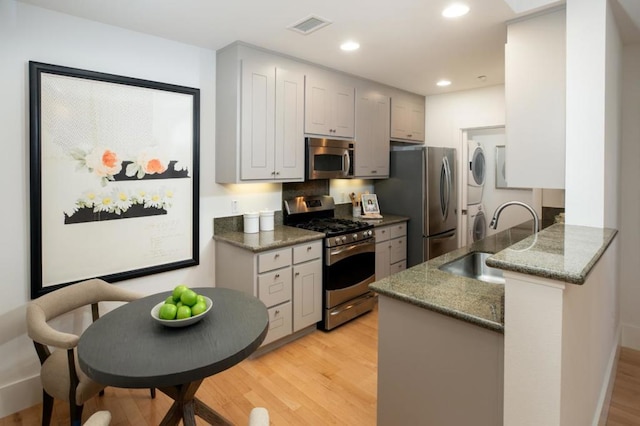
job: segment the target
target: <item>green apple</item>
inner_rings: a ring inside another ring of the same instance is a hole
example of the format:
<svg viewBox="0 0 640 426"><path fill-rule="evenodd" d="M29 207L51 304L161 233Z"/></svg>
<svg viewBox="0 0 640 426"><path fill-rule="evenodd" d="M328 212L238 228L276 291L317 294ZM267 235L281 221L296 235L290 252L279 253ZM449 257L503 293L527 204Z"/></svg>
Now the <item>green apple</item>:
<svg viewBox="0 0 640 426"><path fill-rule="evenodd" d="M197 296L197 303L201 303L200 302L205 304L206 306L206 302L204 296L203 296L199 294Z"/></svg>
<svg viewBox="0 0 640 426"><path fill-rule="evenodd" d="M177 314L178 308L173 304L166 303L161 306L161 307L159 311L159 318L162 319L167 320L171 320L175 319Z"/></svg>
<svg viewBox="0 0 640 426"><path fill-rule="evenodd" d="M181 293L180 300L183 304L184 305L190 306L190 307L196 304L197 300L197 293L194 291L190 289L186 289Z"/></svg>
<svg viewBox="0 0 640 426"><path fill-rule="evenodd" d="M188 286L182 284L175 287L172 293L173 300L177 302L179 301L182 293L186 290L188 290Z"/></svg>
<svg viewBox="0 0 640 426"><path fill-rule="evenodd" d="M191 309L189 306L184 305L178 308L177 309L177 313L176 318L178 319L182 319L189 318L192 316Z"/></svg>
<svg viewBox="0 0 640 426"><path fill-rule="evenodd" d="M177 302L173 300L173 296L168 296L164 303L166 304L170 304L175 305L176 303Z"/></svg>
<svg viewBox="0 0 640 426"><path fill-rule="evenodd" d="M202 313L206 310L206 303L202 302L198 302L191 308L191 312L193 316L198 315Z"/></svg>

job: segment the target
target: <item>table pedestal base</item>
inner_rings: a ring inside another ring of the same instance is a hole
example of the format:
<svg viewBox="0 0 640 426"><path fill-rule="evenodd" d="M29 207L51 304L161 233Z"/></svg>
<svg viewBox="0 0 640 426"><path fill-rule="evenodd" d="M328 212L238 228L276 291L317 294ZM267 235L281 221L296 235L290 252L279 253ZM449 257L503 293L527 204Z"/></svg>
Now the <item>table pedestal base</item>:
<svg viewBox="0 0 640 426"><path fill-rule="evenodd" d="M207 421L210 425L231 426L231 422L225 418L195 397L196 392L203 380L201 380L182 385L172 387L160 388L158 389L175 400L173 404L159 425L164 426L169 426L178 425L181 419L185 426L196 426L195 417L196 415Z"/></svg>

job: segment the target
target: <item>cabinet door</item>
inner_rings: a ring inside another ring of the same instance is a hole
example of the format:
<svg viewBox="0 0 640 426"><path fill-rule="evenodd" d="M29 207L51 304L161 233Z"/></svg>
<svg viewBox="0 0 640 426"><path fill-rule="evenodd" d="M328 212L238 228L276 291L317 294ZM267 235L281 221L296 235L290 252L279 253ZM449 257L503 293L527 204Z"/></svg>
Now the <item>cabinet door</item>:
<svg viewBox="0 0 640 426"><path fill-rule="evenodd" d="M386 178L389 174L389 127L390 113L388 97L369 93L364 93L357 96L356 123L355 168L355 177Z"/></svg>
<svg viewBox="0 0 640 426"><path fill-rule="evenodd" d="M390 275L390 241L385 241L376 243L375 260L375 279L380 280Z"/></svg>
<svg viewBox="0 0 640 426"><path fill-rule="evenodd" d="M400 237L402 238L397 238L390 240L390 261L389 259L390 264L393 264L405 259L406 259L406 241L405 237Z"/></svg>
<svg viewBox="0 0 640 426"><path fill-rule="evenodd" d="M322 264L320 260L314 261L294 266L293 271L293 331L295 332L322 320Z"/></svg>
<svg viewBox="0 0 640 426"><path fill-rule="evenodd" d="M505 100L506 122L506 178L508 186L526 188L564 188L565 180L565 142L566 134L565 123L566 95L565 11L561 10L514 23L508 26L508 35L505 47Z"/></svg>
<svg viewBox="0 0 640 426"><path fill-rule="evenodd" d="M354 88L342 85L335 85L331 94L332 98L333 129L333 135L352 139L355 133L354 124L354 111L355 109Z"/></svg>
<svg viewBox="0 0 640 426"><path fill-rule="evenodd" d="M241 66L242 79L241 84L242 101L241 106L242 110L241 137L241 180L273 179L275 175L274 152L275 145L274 122L275 94L275 67L258 63L250 60L243 60ZM224 143L224 141L217 141L217 143Z"/></svg>
<svg viewBox="0 0 640 426"><path fill-rule="evenodd" d="M279 68L276 70L275 107L275 178L282 180L304 180L304 74Z"/></svg>
<svg viewBox="0 0 640 426"><path fill-rule="evenodd" d="M406 98L399 96L394 96L391 101L391 125L390 134L392 139L406 140L420 142L424 141L425 117L425 111L424 102L420 102L420 98Z"/></svg>
<svg viewBox="0 0 640 426"><path fill-rule="evenodd" d="M311 77L307 75L305 83L305 133L323 135L330 137L338 136L352 138L354 134L354 88L326 78Z"/></svg>
<svg viewBox="0 0 640 426"><path fill-rule="evenodd" d="M325 82L307 76L305 82L305 133L318 134L326 135L330 134L331 122L331 99L330 90Z"/></svg>

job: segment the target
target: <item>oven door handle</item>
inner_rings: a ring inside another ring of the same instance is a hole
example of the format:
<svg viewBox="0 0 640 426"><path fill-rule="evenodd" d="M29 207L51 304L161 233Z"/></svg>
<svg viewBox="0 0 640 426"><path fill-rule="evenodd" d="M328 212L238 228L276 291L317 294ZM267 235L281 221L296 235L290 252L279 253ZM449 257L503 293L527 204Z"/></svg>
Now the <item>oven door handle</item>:
<svg viewBox="0 0 640 426"><path fill-rule="evenodd" d="M344 246L329 250L329 255L327 258L327 265L331 266L332 265L350 256L365 253L375 253L375 244L372 240L368 242L363 242L357 243L350 245L345 248Z"/></svg>

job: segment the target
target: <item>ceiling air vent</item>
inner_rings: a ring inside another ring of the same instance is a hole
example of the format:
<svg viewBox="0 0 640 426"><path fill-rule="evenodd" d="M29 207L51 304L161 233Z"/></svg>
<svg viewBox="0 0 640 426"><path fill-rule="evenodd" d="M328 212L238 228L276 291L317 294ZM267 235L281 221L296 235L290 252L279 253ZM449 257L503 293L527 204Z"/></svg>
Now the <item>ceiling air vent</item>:
<svg viewBox="0 0 640 426"><path fill-rule="evenodd" d="M304 35L307 35L324 27L331 24L331 22L323 18L313 15L311 15L287 27L289 29L300 33Z"/></svg>

